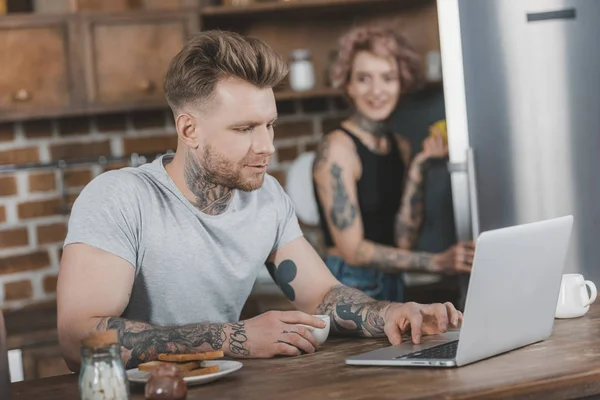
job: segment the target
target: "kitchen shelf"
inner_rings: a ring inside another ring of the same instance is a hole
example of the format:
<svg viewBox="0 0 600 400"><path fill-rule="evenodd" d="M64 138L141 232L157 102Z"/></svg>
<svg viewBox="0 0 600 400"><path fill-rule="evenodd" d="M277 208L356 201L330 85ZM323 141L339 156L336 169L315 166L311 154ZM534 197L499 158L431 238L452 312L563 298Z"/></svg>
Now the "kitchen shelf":
<svg viewBox="0 0 600 400"><path fill-rule="evenodd" d="M305 91L297 91L287 90L279 92L275 92L275 97L277 101L295 100L299 100L312 98L325 97L336 97L344 95L341 91L331 88L321 88Z"/></svg>
<svg viewBox="0 0 600 400"><path fill-rule="evenodd" d="M241 18L250 17L254 18L290 15L288 16L298 17L298 13L305 15L308 13L314 14L318 13L322 15L334 12L338 14L353 12L355 13L362 9L375 9L392 8L396 10L400 8L430 3L434 0L296 0L286 1L281 0L277 1L251 3L247 5L229 6L208 6L201 9L201 15L204 23L209 23L214 20L219 21L231 19L236 20Z"/></svg>
<svg viewBox="0 0 600 400"><path fill-rule="evenodd" d="M154 101L145 103L141 102L136 104L128 103L82 107L72 107L68 109L54 109L24 110L21 112L14 112L4 115L0 114L0 123L48 118L86 116L90 116L114 113L122 113L151 110L169 109L169 107L166 101ZM299 92L289 90L275 92L276 101L283 101L298 100L322 97L330 97L343 96L342 92L329 88L325 88Z"/></svg>
<svg viewBox="0 0 600 400"><path fill-rule="evenodd" d="M293 11L310 9L317 10L322 10L334 8L339 9L340 6L348 7L357 6L375 6L397 4L402 3L408 5L413 5L419 3L425 3L429 0L326 0L297 0L285 1L282 0L278 1L251 3L247 5L231 6L210 6L202 8L202 15L206 17L215 16L233 16L279 12Z"/></svg>
<svg viewBox="0 0 600 400"><path fill-rule="evenodd" d="M352 26L363 23L376 23L389 20L409 31L417 38L418 50L424 58L428 51L439 49L436 0L280 0L268 2L256 2L243 6L208 6L170 12L156 11L101 12L93 13L86 12L64 15L27 14L2 16L0 20L0 32L32 36L38 26L46 27L56 41L64 40L63 66L56 72L69 90L45 90L49 93L63 93L67 100L58 101L53 98L45 103L30 105L6 106L6 98L0 98L0 123L37 119L99 115L103 114L168 108L165 99L157 95L140 95L134 98L114 96L105 100L94 95L94 90L97 86L97 60L88 55L94 53L94 49L89 50L91 41L82 39L81 31L93 32L99 19L108 27L120 24L130 31L150 32L148 29L174 31L173 24L180 24L188 34L200 30L221 29L234 31L264 40L279 54L286 58L293 49L310 48L316 75L316 89L304 92L295 92L286 88L276 92L276 101L289 101L342 96L341 92L326 87L328 83L326 72L331 64L332 54L338 48L338 38ZM19 71L16 76L35 90L48 87L55 80L39 83L38 69L29 62L30 70ZM10 60L8 49L21 57L30 53L29 59L35 59L37 40L31 40L31 48L10 48L10 40L0 41L2 55ZM112 88L120 88L118 83L108 80ZM126 73L130 63L124 63L122 75ZM179 48L182 44L175 40L173 46ZM157 64L152 71L163 68ZM13 83L5 77L3 83ZM61 29L66 32L60 37Z"/></svg>

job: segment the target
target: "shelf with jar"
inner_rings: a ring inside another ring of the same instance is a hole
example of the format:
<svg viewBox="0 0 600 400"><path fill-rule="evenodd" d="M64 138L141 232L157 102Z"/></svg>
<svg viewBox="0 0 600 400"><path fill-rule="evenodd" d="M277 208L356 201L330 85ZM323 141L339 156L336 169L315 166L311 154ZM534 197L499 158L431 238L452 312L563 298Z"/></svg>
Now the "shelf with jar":
<svg viewBox="0 0 600 400"><path fill-rule="evenodd" d="M424 0L416 2L408 0L322 0L258 1L254 0L246 5L232 5L208 6L200 10L203 29L219 29L235 31L244 35L255 36L265 41L289 63L289 74L285 83L286 87L276 91L276 99L283 100L339 96L341 92L332 88L329 81L330 68L336 57L339 45L339 38L352 27L362 24L382 24L394 26L405 32L421 56L427 77L431 76L428 86L438 84L441 77L430 74L427 70L432 61L438 60L440 45L436 1Z"/></svg>
<svg viewBox="0 0 600 400"><path fill-rule="evenodd" d="M408 33L425 62L430 53L439 51L436 0L256 0L244 5L234 5L228 0L0 0L0 7L5 4L8 16L0 18L0 64L5 65L7 73L0 77L0 84L5 90L0 96L0 121L6 121L151 109L167 106L160 85L169 57L181 47L186 37L199 30L218 29L234 31L264 40L290 64L290 74L285 83L289 86L276 91L276 99L282 101L323 97L340 96L340 92L331 88L328 79L328 71L338 48L338 40L350 27L365 23L391 24ZM46 68L40 71L38 57L44 57ZM122 62L118 64L110 63L110 57L118 57ZM127 50L136 46L143 49L133 53ZM308 54L310 62L296 60ZM157 53L161 57L147 57ZM126 78L134 75L138 80Z"/></svg>
<svg viewBox="0 0 600 400"><path fill-rule="evenodd" d="M120 12L150 10L176 10L178 9L199 7L203 4L203 0L0 0L0 15L5 14L15 14L30 13L42 15L45 14L62 14L86 12Z"/></svg>
<svg viewBox="0 0 600 400"><path fill-rule="evenodd" d="M204 4L203 15L207 18L246 16L260 17L261 15L286 14L295 13L303 11L320 12L320 13L332 11L339 12L345 10L349 10L355 12L360 9L385 7L394 6L409 6L425 2L422 0L207 0Z"/></svg>

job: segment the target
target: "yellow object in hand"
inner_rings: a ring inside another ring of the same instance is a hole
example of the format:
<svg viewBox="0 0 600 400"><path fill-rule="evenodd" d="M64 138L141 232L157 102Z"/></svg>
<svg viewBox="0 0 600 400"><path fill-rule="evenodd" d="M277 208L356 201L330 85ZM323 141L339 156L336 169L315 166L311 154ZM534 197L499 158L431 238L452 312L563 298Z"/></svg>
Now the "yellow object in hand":
<svg viewBox="0 0 600 400"><path fill-rule="evenodd" d="M436 128L438 129L441 134L444 141L446 143L448 142L447 127L446 120L444 119L445 120L440 120L431 125ZM431 129L430 130L430 136L434 136L435 135L435 131Z"/></svg>

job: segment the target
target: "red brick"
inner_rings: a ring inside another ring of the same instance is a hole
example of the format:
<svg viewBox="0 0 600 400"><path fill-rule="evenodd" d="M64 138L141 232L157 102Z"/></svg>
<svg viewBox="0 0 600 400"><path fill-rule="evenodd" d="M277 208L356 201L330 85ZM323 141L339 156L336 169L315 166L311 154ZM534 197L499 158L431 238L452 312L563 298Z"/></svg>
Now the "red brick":
<svg viewBox="0 0 600 400"><path fill-rule="evenodd" d="M69 117L58 120L58 131L61 136L75 135L88 134L90 133L90 119L87 117Z"/></svg>
<svg viewBox="0 0 600 400"><path fill-rule="evenodd" d="M309 143L311 144L306 144L305 149L306 152L312 152L316 151L319 144L317 143Z"/></svg>
<svg viewBox="0 0 600 400"><path fill-rule="evenodd" d="M99 132L117 132L126 130L126 123L125 114L107 114L96 116L96 126Z"/></svg>
<svg viewBox="0 0 600 400"><path fill-rule="evenodd" d="M0 123L0 142L14 141L14 125L11 123Z"/></svg>
<svg viewBox="0 0 600 400"><path fill-rule="evenodd" d="M50 120L31 120L23 122L23 127L24 133L27 138L31 138L50 137L52 134L52 125Z"/></svg>
<svg viewBox="0 0 600 400"><path fill-rule="evenodd" d="M47 251L38 251L28 254L0 258L0 275L5 275L19 272L43 269L50 266L50 260Z"/></svg>
<svg viewBox="0 0 600 400"><path fill-rule="evenodd" d="M67 195L66 202L69 208L72 207L73 204L78 197L80 193L71 193Z"/></svg>
<svg viewBox="0 0 600 400"><path fill-rule="evenodd" d="M153 154L165 152L167 150L176 150L178 138L176 133L174 131L172 134L161 136L157 136L137 138L127 138L123 139L124 154L130 154L134 153L143 154Z"/></svg>
<svg viewBox="0 0 600 400"><path fill-rule="evenodd" d="M61 201L57 198L53 198L55 199L42 200L25 202L18 205L17 209L19 219L27 219L43 217L55 215L60 214Z"/></svg>
<svg viewBox="0 0 600 400"><path fill-rule="evenodd" d="M0 175L0 196L7 196L16 195L17 193L17 185L16 180L14 176L4 176Z"/></svg>
<svg viewBox="0 0 600 400"><path fill-rule="evenodd" d="M102 156L110 156L110 144L108 140L104 140L102 141L83 143L77 143L57 144L51 145L50 150L52 160L64 160L84 158L96 158Z"/></svg>
<svg viewBox="0 0 600 400"><path fill-rule="evenodd" d="M39 155L37 147L28 147L24 148L0 151L0 165L13 164L17 164L32 163L39 162Z"/></svg>
<svg viewBox="0 0 600 400"><path fill-rule="evenodd" d="M292 138L304 136L309 136L313 134L313 127L312 122L308 121L302 121L298 122L278 123L277 124L274 129L276 139L285 138Z"/></svg>
<svg viewBox="0 0 600 400"><path fill-rule="evenodd" d="M136 112L131 115L134 128L137 129L160 128L165 127L165 114L163 110L158 111L144 111Z"/></svg>
<svg viewBox="0 0 600 400"><path fill-rule="evenodd" d="M6 221L6 211L4 206L0 206L0 223L2 223Z"/></svg>
<svg viewBox="0 0 600 400"><path fill-rule="evenodd" d="M80 169L76 170L69 170L64 173L64 177L65 183L67 187L79 187L87 185L93 178L91 169Z"/></svg>
<svg viewBox="0 0 600 400"><path fill-rule="evenodd" d="M33 290L31 280L27 279L28 280L24 280L6 283L4 286L4 301L16 300L20 300L32 298Z"/></svg>
<svg viewBox="0 0 600 400"><path fill-rule="evenodd" d="M344 119L345 118L329 118L331 119L326 119L322 121L322 133L325 134L329 133L334 130L339 128L341 123Z"/></svg>
<svg viewBox="0 0 600 400"><path fill-rule="evenodd" d="M291 161L295 160L298 156L298 151L296 147L290 147L286 148L281 148L277 150L278 157L278 161L281 162L287 161Z"/></svg>
<svg viewBox="0 0 600 400"><path fill-rule="evenodd" d="M0 230L0 249L4 249L14 247L28 246L28 238L27 229L23 227L24 228L17 228L4 230Z"/></svg>
<svg viewBox="0 0 600 400"><path fill-rule="evenodd" d="M58 276L56 275L49 275L45 277L44 276L43 283L44 291L47 293L56 293L57 282Z"/></svg>
<svg viewBox="0 0 600 400"><path fill-rule="evenodd" d="M269 174L275 178L279 182L282 187L285 187L286 179L286 173L283 171L276 171L272 172L269 172Z"/></svg>
<svg viewBox="0 0 600 400"><path fill-rule="evenodd" d="M349 100L344 96L334 96L333 99L334 107L338 110L344 111L348 113L348 115L351 111L351 104Z"/></svg>
<svg viewBox="0 0 600 400"><path fill-rule="evenodd" d="M279 116L296 114L297 112L298 107L296 105L297 102L294 100L277 100L277 111ZM276 96L277 98L277 93Z"/></svg>
<svg viewBox="0 0 600 400"><path fill-rule="evenodd" d="M307 99L301 102L303 111L306 113L311 113L326 112L328 109L328 103L326 98L318 97Z"/></svg>
<svg viewBox="0 0 600 400"><path fill-rule="evenodd" d="M126 162L115 162L106 165L103 170L104 172L114 170L120 169L126 167L127 167L130 165Z"/></svg>
<svg viewBox="0 0 600 400"><path fill-rule="evenodd" d="M39 192L52 191L56 190L56 178L54 172L45 172L43 173L31 173L28 178L29 182L29 192Z"/></svg>
<svg viewBox="0 0 600 400"><path fill-rule="evenodd" d="M41 244L56 243L63 242L66 236L67 231L67 227L65 223L54 223L54 224L39 226L37 228L37 233L38 243Z"/></svg>

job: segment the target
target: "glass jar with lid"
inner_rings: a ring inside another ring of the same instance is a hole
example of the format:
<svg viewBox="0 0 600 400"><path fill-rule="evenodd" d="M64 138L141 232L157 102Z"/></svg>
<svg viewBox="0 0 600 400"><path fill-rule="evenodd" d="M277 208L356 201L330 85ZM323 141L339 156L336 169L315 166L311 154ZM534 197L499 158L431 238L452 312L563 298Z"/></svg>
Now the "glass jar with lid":
<svg viewBox="0 0 600 400"><path fill-rule="evenodd" d="M310 51L306 49L297 49L292 52L290 56L289 75L290 86L293 91L305 91L313 89L315 86L315 74Z"/></svg>
<svg viewBox="0 0 600 400"><path fill-rule="evenodd" d="M93 333L82 341L81 356L81 368L79 378L80 400L130 400L129 385L124 367L121 358L120 349L117 330L108 330L106 331Z"/></svg>

